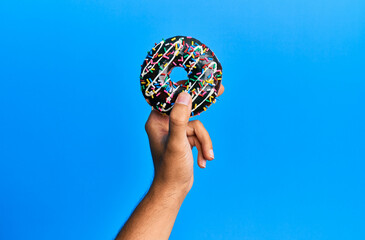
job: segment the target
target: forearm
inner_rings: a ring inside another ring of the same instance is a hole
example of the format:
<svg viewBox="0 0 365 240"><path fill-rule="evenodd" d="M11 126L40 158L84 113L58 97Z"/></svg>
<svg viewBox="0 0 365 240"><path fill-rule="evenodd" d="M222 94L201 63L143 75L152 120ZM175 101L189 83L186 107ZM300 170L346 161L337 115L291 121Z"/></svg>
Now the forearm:
<svg viewBox="0 0 365 240"><path fill-rule="evenodd" d="M158 183L154 181L150 189L144 198L139 204L121 230L116 239L117 240L127 240L131 239L135 240L150 239L168 239L174 224L177 215L181 205L188 191Z"/></svg>

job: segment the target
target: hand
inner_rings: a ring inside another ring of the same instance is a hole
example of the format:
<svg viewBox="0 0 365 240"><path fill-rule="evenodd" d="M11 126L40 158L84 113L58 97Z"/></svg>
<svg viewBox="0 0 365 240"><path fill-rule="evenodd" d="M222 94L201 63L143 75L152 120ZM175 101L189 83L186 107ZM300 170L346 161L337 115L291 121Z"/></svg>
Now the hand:
<svg viewBox="0 0 365 240"><path fill-rule="evenodd" d="M194 161L192 153L192 147L197 147L198 152L197 163L202 168L206 168L206 160L213 160L214 156L211 138L201 122L198 120L189 121L191 109L191 97L188 93L182 92L178 97L169 116L164 115L153 109L146 123L145 128L149 138L150 146L154 164L155 172L154 183L174 191L178 191L186 194L191 189L193 182L193 167ZM222 94L225 88L221 86L218 96Z"/></svg>
<svg viewBox="0 0 365 240"><path fill-rule="evenodd" d="M153 183L147 194L138 205L115 239L168 239L180 207L186 195L191 188L193 183L193 158L191 148L196 146L198 150L198 164L201 168L205 168L207 160L214 159L212 143L208 133L201 122L197 120L189 122L192 100L189 94L185 93L180 93L169 116L165 116L156 111L152 111L145 126L149 139L155 170L155 175ZM222 85L218 95L222 94L224 90Z"/></svg>

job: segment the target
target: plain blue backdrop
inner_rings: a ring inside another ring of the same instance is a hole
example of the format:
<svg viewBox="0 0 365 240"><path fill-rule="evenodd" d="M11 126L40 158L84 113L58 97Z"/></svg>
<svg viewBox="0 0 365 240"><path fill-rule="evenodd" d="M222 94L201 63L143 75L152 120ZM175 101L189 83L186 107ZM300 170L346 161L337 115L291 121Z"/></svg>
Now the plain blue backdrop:
<svg viewBox="0 0 365 240"><path fill-rule="evenodd" d="M365 2L361 0L325 0L157 1L96 0L28 1L2 0L0 4L0 239L112 239L147 190L153 176L153 168L144 126L150 110L141 93L139 83L140 66L148 50L159 40L176 35L188 35L197 38L214 50L223 65L223 81L226 91L217 103L196 118L202 121L212 136L216 158L202 170L195 165L195 182L178 215L171 239L319 240L365 240Z"/></svg>

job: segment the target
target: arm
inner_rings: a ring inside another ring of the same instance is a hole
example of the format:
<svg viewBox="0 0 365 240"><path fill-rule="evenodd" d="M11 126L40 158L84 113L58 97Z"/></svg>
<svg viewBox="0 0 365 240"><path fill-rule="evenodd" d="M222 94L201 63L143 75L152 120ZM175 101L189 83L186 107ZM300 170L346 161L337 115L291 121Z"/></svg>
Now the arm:
<svg viewBox="0 0 365 240"><path fill-rule="evenodd" d="M206 168L206 161L214 159L211 140L208 133L200 121L196 120L189 122L192 101L190 95L184 92L179 95L171 112L169 117L163 115L158 112L153 110L150 115L145 127L149 138L150 146L155 170L155 174L153 182L147 194L134 211L117 236L115 240L144 239L168 239L172 229L180 207L184 199L191 188L193 183L193 158L191 149L195 146L198 150L198 165L202 168Z"/></svg>
<svg viewBox="0 0 365 240"><path fill-rule="evenodd" d="M154 182L146 195L134 211L118 235L117 239L168 239L172 229L180 207L186 195L183 191L162 186Z"/></svg>

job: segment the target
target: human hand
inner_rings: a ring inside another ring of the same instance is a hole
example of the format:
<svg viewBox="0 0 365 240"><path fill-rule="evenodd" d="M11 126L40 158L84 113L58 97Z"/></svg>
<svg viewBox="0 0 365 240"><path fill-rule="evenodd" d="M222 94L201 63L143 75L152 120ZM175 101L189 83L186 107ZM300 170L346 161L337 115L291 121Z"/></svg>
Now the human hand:
<svg viewBox="0 0 365 240"><path fill-rule="evenodd" d="M164 115L153 109L146 123L145 128L149 138L150 145L155 171L154 183L165 188L185 194L191 189L194 180L193 171L193 167L194 161L192 153L192 149L195 145L198 151L198 155L197 159L198 165L202 168L206 168L206 160L213 160L214 156L211 138L201 122L198 120L189 121L191 110L191 97L188 93L182 92L179 95L169 116ZM222 94L225 88L221 86L218 96Z"/></svg>
<svg viewBox="0 0 365 240"><path fill-rule="evenodd" d="M151 187L146 195L136 208L115 239L168 239L180 207L186 195L192 187L193 181L193 162L192 149L195 145L198 150L198 164L201 168L205 168L207 160L214 160L212 142L208 133L201 122L197 120L189 121L192 101L191 96L184 92L179 95L169 116L165 116L154 110L150 114L145 126L149 139L155 170L155 176ZM221 85L218 96L223 93L224 89Z"/></svg>

